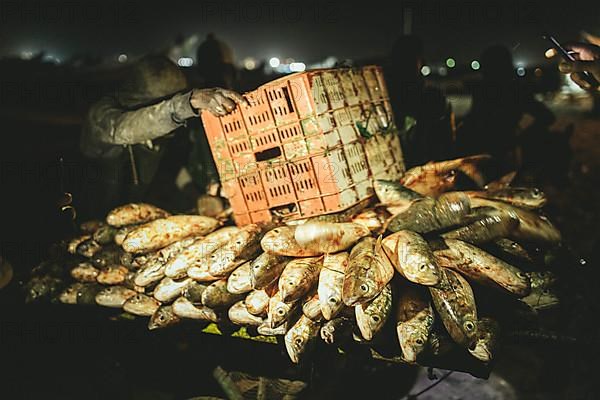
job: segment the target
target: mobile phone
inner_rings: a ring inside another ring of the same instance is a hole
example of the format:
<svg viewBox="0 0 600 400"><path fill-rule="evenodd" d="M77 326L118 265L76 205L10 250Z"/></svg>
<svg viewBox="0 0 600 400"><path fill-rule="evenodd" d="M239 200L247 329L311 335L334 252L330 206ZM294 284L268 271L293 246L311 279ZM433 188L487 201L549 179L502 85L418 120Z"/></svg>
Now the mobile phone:
<svg viewBox="0 0 600 400"><path fill-rule="evenodd" d="M549 34L543 34L542 36L544 39L549 41L552 46L563 58L566 61L572 62L577 60L555 39L555 37ZM585 71L580 72L581 75L586 82L594 87L600 86L600 84L589 72Z"/></svg>

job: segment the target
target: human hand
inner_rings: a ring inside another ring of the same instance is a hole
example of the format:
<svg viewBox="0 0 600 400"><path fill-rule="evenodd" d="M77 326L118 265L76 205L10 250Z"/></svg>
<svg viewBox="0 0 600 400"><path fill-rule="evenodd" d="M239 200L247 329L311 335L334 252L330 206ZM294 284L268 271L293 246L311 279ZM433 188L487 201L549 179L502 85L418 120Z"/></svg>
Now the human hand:
<svg viewBox="0 0 600 400"><path fill-rule="evenodd" d="M190 99L190 103L193 108L197 110L205 110L209 111L216 116L223 116L231 112L235 109L237 104L248 105L248 102L239 94L237 92L221 88L210 88L206 89L193 89Z"/></svg>
<svg viewBox="0 0 600 400"><path fill-rule="evenodd" d="M559 63L559 70L565 74L570 74L571 79L580 87L587 90L600 90L600 84L593 85L587 81L582 73L587 71L598 82L600 82L600 47L591 44L583 43L567 43L562 46L574 57L576 61L568 61L564 60ZM557 49L551 48L544 53L547 58L552 58L558 55Z"/></svg>

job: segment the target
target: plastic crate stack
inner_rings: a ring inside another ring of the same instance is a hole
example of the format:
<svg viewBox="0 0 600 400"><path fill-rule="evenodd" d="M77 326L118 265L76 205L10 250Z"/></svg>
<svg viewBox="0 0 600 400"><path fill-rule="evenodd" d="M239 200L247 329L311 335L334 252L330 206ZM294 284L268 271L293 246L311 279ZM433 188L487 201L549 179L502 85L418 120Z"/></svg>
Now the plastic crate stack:
<svg viewBox="0 0 600 400"><path fill-rule="evenodd" d="M296 219L342 211L371 196L373 179L398 179L404 171L402 152L381 68L376 66L368 66L358 69L320 69L289 75L271 82L245 95L252 105L239 108L222 118L203 111L202 119L225 194L229 198L237 225L272 221L274 217L285 220Z"/></svg>

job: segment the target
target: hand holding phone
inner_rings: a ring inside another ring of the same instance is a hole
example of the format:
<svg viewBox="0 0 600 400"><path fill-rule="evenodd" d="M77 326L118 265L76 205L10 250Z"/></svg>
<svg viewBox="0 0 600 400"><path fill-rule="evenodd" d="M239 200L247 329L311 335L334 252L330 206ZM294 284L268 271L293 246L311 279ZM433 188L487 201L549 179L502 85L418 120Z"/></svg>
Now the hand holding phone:
<svg viewBox="0 0 600 400"><path fill-rule="evenodd" d="M571 52L567 51L552 35L544 34L543 38L549 41L552 47L565 61L571 65L575 65L572 63L580 62L582 58L577 59L573 54L579 54L575 51ZM583 81L589 85L589 88L598 88L600 84L594 75L587 70L578 70L575 71ZM585 52L585 58L588 62L600 59L600 52L596 55L594 51L585 48L582 46L591 46L592 49L597 49L597 46L581 44L582 49L589 50Z"/></svg>

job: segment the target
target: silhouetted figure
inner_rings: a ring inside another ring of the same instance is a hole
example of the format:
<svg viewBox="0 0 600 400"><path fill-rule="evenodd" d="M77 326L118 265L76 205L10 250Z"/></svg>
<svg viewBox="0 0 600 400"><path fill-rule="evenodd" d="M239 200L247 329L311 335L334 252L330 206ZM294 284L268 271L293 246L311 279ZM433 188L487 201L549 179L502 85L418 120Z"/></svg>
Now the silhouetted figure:
<svg viewBox="0 0 600 400"><path fill-rule="evenodd" d="M394 44L390 55L388 64L385 68L385 75L396 123L401 131L401 139L406 166L409 167L433 160L447 159L453 155L453 120L451 108L445 97L439 90L426 86L421 71L424 62L422 41L416 36L401 36Z"/></svg>
<svg viewBox="0 0 600 400"><path fill-rule="evenodd" d="M511 54L507 48L501 45L495 45L486 49L481 56L481 67L482 79L480 83L472 86L472 104L470 112L466 117L457 137L459 152L464 155L480 153L488 153L493 156L499 172L520 166L517 155L518 135L523 129L523 125L527 125L526 130L536 132L547 129L554 119L553 113L543 104L535 100L531 91L516 75ZM525 115L529 115L529 122L524 124L522 120Z"/></svg>
<svg viewBox="0 0 600 400"><path fill-rule="evenodd" d="M207 39L198 46L196 60L198 71L203 82L203 87L211 87L215 86L227 88L235 88L237 85L237 72L234 63L233 51L230 46L221 40L217 39L213 33L207 35Z"/></svg>

